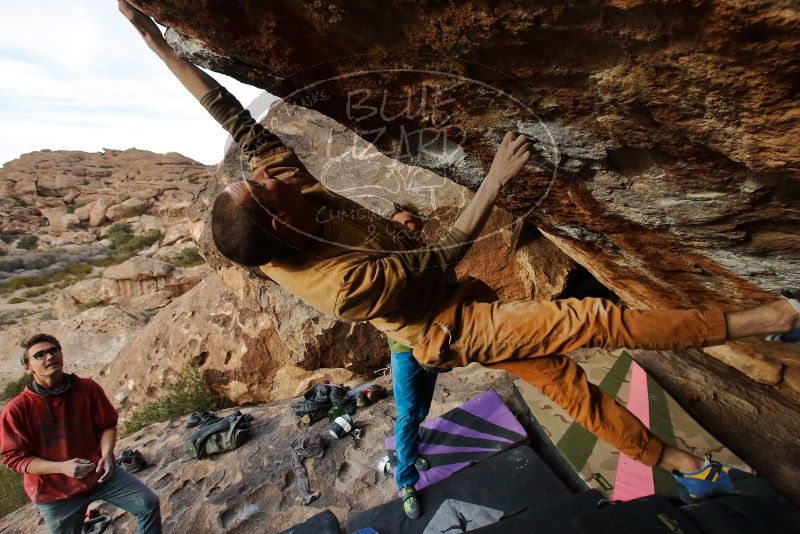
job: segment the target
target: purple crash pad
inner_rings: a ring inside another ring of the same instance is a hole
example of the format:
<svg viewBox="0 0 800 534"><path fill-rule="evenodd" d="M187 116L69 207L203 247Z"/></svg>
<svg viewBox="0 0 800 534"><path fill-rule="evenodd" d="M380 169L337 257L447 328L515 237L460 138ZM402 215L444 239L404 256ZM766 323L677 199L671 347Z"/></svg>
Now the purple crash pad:
<svg viewBox="0 0 800 534"><path fill-rule="evenodd" d="M437 418L424 422L420 428L419 453L431 462L431 469L421 473L415 488L419 490L431 485L474 463L495 455L504 450L514 447L528 439L525 430L499 396L494 390L489 390L479 396L448 412ZM385 439L385 445L391 456L395 450L396 437L390 436Z"/></svg>

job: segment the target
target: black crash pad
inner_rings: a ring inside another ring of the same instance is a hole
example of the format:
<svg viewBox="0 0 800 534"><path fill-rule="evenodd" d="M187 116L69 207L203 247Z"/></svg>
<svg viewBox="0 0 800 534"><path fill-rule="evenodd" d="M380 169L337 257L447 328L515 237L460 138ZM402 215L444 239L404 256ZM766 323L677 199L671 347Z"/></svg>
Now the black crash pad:
<svg viewBox="0 0 800 534"><path fill-rule="evenodd" d="M578 532L584 534L702 534L695 524L684 514L663 497L659 496L650 496L607 506L593 513L585 515L573 520Z"/></svg>
<svg viewBox="0 0 800 534"><path fill-rule="evenodd" d="M728 495L713 498L700 503L681 507L681 511L688 516L707 534L800 534L800 511L784 500L754 496L736 495Z"/></svg>
<svg viewBox="0 0 800 534"><path fill-rule="evenodd" d="M334 514L328 510L315 515L303 522L280 532L277 534L341 534L340 524Z"/></svg>
<svg viewBox="0 0 800 534"><path fill-rule="evenodd" d="M513 515L530 508L544 507L562 500L570 496L569 492L533 450L526 446L521 446L480 462L458 472L446 479L417 493L424 512L420 519L412 521L406 517L399 498L351 517L347 524L347 532L351 533L361 528L371 527L381 534L420 534L430 525L450 516L455 517L451 532L463 532L462 523L468 531L474 529L480 515L497 517L492 521L497 521L502 516Z"/></svg>
<svg viewBox="0 0 800 534"><path fill-rule="evenodd" d="M475 530L475 534L581 534L573 525L573 519L597 511L598 504L605 499L598 491L591 489L572 496L545 507L530 509L508 518L501 520L497 523Z"/></svg>

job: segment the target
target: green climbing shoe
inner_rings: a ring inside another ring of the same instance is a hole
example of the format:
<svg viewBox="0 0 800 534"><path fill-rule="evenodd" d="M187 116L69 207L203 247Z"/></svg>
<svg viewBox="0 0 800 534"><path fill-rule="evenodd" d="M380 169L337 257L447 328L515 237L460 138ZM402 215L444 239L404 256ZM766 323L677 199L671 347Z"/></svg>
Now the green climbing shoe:
<svg viewBox="0 0 800 534"><path fill-rule="evenodd" d="M422 515L421 507L417 498L416 491L412 486L405 486L400 491L404 511L407 517L412 520L418 519Z"/></svg>

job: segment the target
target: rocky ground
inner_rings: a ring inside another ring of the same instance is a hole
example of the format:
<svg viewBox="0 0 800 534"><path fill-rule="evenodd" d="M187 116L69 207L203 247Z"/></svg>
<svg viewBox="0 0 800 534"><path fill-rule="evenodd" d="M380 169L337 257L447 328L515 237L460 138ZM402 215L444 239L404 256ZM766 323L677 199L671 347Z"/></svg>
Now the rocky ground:
<svg viewBox="0 0 800 534"><path fill-rule="evenodd" d="M321 493L321 497L304 507L294 484L295 478L290 462L290 446L295 439L311 433L327 434L327 419L307 429L300 426L289 401L244 407L242 411L255 417L254 430L251 439L237 450L201 460L190 459L183 448L183 439L190 433L179 420L153 425L119 441L116 452L132 448L140 450L151 465L137 475L160 496L165 532L272 532L284 529L325 509L330 509L343 524L349 515L388 501L396 496L394 482L379 471L378 462L386 453L382 439L392 433L396 414L392 396L366 408L359 408L355 418L356 427L362 430L361 439L355 440L350 436L337 440L326 437L328 447L323 457L308 459L305 463L311 489ZM518 416L523 413L512 392L512 381L506 372L489 370L475 364L439 377L430 414L434 417L489 389L495 389ZM0 532L47 532L33 505L27 505L0 521ZM99 509L114 516L113 533L135 532L134 523L129 515L104 504ZM390 377L384 375L373 381L390 388Z"/></svg>

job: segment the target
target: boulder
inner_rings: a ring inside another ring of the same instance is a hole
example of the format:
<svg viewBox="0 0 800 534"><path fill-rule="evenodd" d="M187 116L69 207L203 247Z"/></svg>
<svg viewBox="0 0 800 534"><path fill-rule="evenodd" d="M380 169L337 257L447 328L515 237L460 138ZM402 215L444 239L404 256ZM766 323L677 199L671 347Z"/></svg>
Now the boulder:
<svg viewBox="0 0 800 534"><path fill-rule="evenodd" d="M499 204L515 217L540 228L548 239L632 308L689 307L736 309L774 299L778 290L794 286L800 274L800 234L796 233L797 182L800 178L800 117L796 114L795 79L800 73L798 62L800 20L784 1L671 4L652 1L592 3L568 8L550 2L469 4L424 2L411 11L405 3L391 1L356 9L343 0L328 2L325 16L310 4L287 10L283 3L253 0L220 9L218 2L201 0L188 12L178 0L142 0L135 3L170 28L169 43L184 56L336 120L396 159L425 167L474 191L480 184L505 131L526 133L531 145L531 158L523 173L504 188ZM762 436L770 436L770 458L779 453L784 460L771 471L773 483L800 503L800 483L788 452L796 449L796 435L784 429L800 415L797 399L776 419L762 415L783 394L780 385L766 386L708 356L695 360L705 381L712 382L723 368L731 389L747 391L747 417L738 418L742 405L711 400L702 407L721 419L742 422L727 444L752 465L765 456ZM770 362L746 371L771 383L777 376L775 363L797 367L795 349L764 349L756 339L742 340ZM388 197L408 185L399 174L395 190L367 190L373 179L350 174L360 193ZM223 185L241 177L242 161L227 157L218 182ZM302 130L279 134L302 155L313 151ZM331 161L329 174L346 175L326 144L315 144L313 152ZM230 25L245 12L262 14L272 25ZM691 400L692 385L676 381L673 396ZM352 31L365 21L397 32ZM223 264L205 247L210 263L221 272ZM307 167L324 180L326 167ZM299 32L280 32L287 25L306 28ZM654 370L658 362L649 359L644 365ZM280 129L281 123L268 121L269 128ZM209 185L209 195L219 190L219 185Z"/></svg>
<svg viewBox="0 0 800 534"><path fill-rule="evenodd" d="M161 231L164 227L166 223L163 218L151 215L144 214L139 218L140 228L142 232L147 232L152 230L156 230Z"/></svg>
<svg viewBox="0 0 800 534"><path fill-rule="evenodd" d="M386 365L388 354L385 338L368 324L344 324L322 316L275 285L264 290L259 301L247 285L234 282L236 272L228 274L228 286L239 287L233 292L223 284L219 275L213 274L160 310L149 322L147 326L107 370L104 386L114 391L132 384L119 408L125 412L139 405L157 391L189 361L196 362L213 389L236 403L261 402L294 396L300 381L313 379L318 369L344 368L348 376ZM330 376L343 376L335 371L328 371ZM256 308L256 302L263 302L264 309Z"/></svg>
<svg viewBox="0 0 800 534"><path fill-rule="evenodd" d="M105 222L107 209L112 205L112 200L107 197L99 197L94 203L90 212L89 221L90 226L95 227L99 226Z"/></svg>
<svg viewBox="0 0 800 534"><path fill-rule="evenodd" d="M161 241L161 245L172 245L181 240L189 239L190 235L188 226L186 222L180 222L168 225L164 228L164 236Z"/></svg>
<svg viewBox="0 0 800 534"><path fill-rule="evenodd" d="M107 268L103 273L103 278L114 280L146 280L163 277L174 270L174 266L160 260L135 256L124 262Z"/></svg>
<svg viewBox="0 0 800 534"><path fill-rule="evenodd" d="M162 261L140 256L136 256L121 264L109 267L104 271L102 277L86 279L71 285L62 290L56 298L53 305L53 311L57 318L63 319L71 317L88 307L97 306L115 305L139 318L150 317L152 311L162 308L169 300L188 291L200 282L210 272L205 265L188 268L176 268Z"/></svg>
<svg viewBox="0 0 800 534"><path fill-rule="evenodd" d="M74 213L81 222L90 220L91 214L95 205L97 201L91 201L79 207L75 208Z"/></svg>
<svg viewBox="0 0 800 534"><path fill-rule="evenodd" d="M118 221L134 215L141 215L147 208L147 202L136 198L128 198L128 199L118 204L113 205L107 208L105 216L112 221Z"/></svg>

